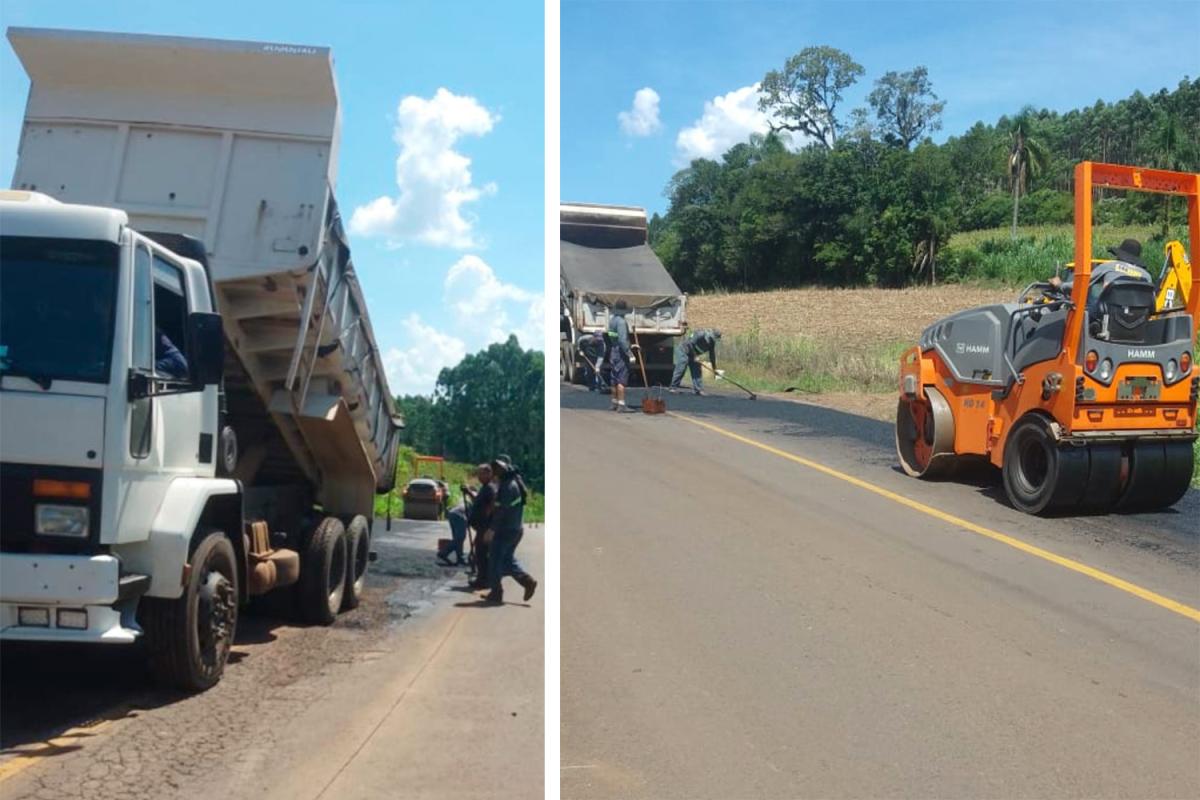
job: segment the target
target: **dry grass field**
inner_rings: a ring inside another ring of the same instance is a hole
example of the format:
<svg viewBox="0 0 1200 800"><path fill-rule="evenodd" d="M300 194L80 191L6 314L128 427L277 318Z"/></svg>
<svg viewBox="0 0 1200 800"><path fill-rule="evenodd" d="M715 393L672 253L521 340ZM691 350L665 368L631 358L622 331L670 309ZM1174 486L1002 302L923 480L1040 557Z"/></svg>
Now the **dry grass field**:
<svg viewBox="0 0 1200 800"><path fill-rule="evenodd" d="M836 343L841 347L858 352L873 351L881 345L899 343L914 344L921 331L936 320L956 311L980 305L1011 300L1016 291L1008 288L948 285L891 290L885 289L798 289L756 293L691 295L688 299L688 315L690 328L716 327L726 334L743 335L755 332L769 339L798 337Z"/></svg>

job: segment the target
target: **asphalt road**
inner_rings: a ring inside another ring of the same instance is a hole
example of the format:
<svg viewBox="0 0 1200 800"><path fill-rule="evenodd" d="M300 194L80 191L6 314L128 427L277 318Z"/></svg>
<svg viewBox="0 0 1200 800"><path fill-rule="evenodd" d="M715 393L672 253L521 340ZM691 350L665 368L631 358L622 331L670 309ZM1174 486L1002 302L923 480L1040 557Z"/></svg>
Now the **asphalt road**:
<svg viewBox="0 0 1200 800"><path fill-rule="evenodd" d="M895 466L890 425L810 405L770 398L669 396L669 416L610 413L607 398L565 386L562 395L562 794L563 798L1004 797L1200 798L1200 620L1144 598L1157 596L1200 609L1200 498L1194 490L1172 512L1039 520L1008 507L994 470L983 470L967 482L927 483L907 478ZM1129 592L977 532L973 525L1129 582ZM922 504L921 508L752 445L756 441ZM744 440L694 424L698 419Z"/></svg>
<svg viewBox="0 0 1200 800"><path fill-rule="evenodd" d="M530 798L542 796L542 595L523 605L517 586L503 608L477 608L460 572L435 566L436 538L447 535L445 523L396 521L390 533L377 523L372 546L380 555L369 571L367 596L358 609L342 614L331 628L300 626L266 612L242 616L227 672L216 688L190 696L154 688L136 647L58 648L4 646L0 653L0 799L119 800L218 797L240 800L339 798L427 797ZM532 528L520 552L535 575L541 576L541 528ZM465 748L485 732L491 739L473 745L477 766L467 774ZM512 778L498 789L494 775L502 771ZM498 663L512 673L495 677Z"/></svg>

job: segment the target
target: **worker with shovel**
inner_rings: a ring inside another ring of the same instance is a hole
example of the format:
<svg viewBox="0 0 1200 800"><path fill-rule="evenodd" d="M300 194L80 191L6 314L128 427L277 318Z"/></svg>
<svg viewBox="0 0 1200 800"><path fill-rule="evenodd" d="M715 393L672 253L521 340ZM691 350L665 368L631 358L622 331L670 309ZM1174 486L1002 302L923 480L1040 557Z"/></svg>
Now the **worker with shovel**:
<svg viewBox="0 0 1200 800"><path fill-rule="evenodd" d="M630 344L629 328L625 316L629 309L628 304L623 300L618 300L610 314L607 332L609 347L610 378L613 389L611 407L613 411L626 412L625 391L629 376L629 364L633 361L634 357Z"/></svg>
<svg viewBox="0 0 1200 800"><path fill-rule="evenodd" d="M704 353L708 353L711 367L715 375L720 377L724 374L716 368L716 346L721 337L721 331L714 329L701 329L692 333L676 346L674 357L674 370L669 390L673 393L681 389L681 382L685 369L690 372L693 390L696 395L703 395L702 374L699 356Z"/></svg>

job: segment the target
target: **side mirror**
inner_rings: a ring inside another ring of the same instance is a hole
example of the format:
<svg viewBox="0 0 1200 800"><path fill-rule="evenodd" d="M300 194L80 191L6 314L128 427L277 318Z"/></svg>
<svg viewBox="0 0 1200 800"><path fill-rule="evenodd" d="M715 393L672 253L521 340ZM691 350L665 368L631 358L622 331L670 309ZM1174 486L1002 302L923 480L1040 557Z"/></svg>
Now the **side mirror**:
<svg viewBox="0 0 1200 800"><path fill-rule="evenodd" d="M220 314L205 312L191 312L188 316L188 354L192 382L197 385L204 386L219 384L223 373L224 359L224 334Z"/></svg>

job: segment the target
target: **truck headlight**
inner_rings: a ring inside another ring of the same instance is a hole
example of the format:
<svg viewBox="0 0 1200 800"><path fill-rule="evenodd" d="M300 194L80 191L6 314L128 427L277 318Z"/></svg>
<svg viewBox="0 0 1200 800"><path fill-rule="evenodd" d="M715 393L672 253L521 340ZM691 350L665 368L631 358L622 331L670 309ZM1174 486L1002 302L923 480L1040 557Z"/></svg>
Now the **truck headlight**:
<svg viewBox="0 0 1200 800"><path fill-rule="evenodd" d="M37 504L35 508L35 533L42 535L64 536L86 538L89 533L89 512L88 507L46 504Z"/></svg>

